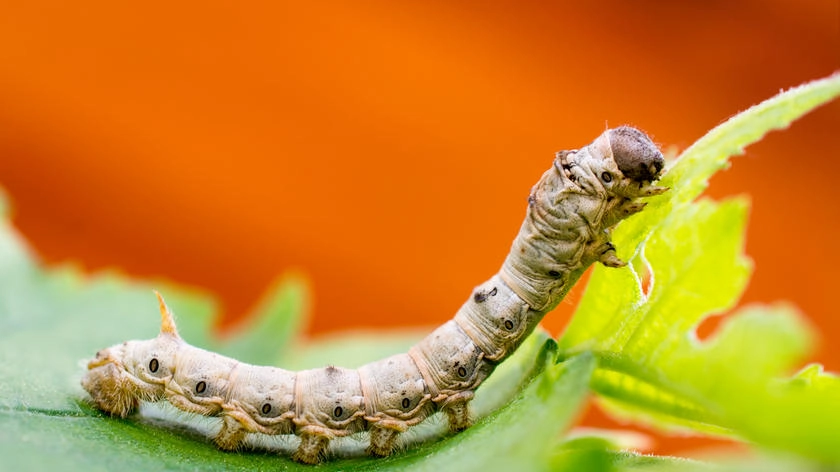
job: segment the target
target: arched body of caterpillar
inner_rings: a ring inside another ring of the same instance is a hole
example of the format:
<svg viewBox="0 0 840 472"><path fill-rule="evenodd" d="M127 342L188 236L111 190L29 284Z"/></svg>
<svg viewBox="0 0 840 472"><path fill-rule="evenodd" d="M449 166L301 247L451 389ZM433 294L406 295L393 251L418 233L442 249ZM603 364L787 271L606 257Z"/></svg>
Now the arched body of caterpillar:
<svg viewBox="0 0 840 472"><path fill-rule="evenodd" d="M299 435L301 442L293 457L300 462L314 464L322 460L331 439L367 430L370 434L369 454L382 457L391 454L398 435L440 410L447 415L451 431L461 431L470 425L469 403L481 382L525 340L545 314L557 305L588 266L597 261L611 267L624 266L610 241L610 229L622 219L643 209L641 198L660 194L667 189L653 185L664 167L663 155L645 134L629 126L606 131L592 143L578 150L558 152L551 168L543 175L530 194L526 218L499 273L477 287L452 320L439 327L410 350L354 369L332 367L294 372L272 367L250 365L189 345L178 335L172 315L158 294L163 326L158 337L150 340L125 342L97 352L81 382L99 409L122 418L136 409L141 401L167 401L184 411L223 418L222 427L214 440L220 449L236 450L249 433Z"/></svg>

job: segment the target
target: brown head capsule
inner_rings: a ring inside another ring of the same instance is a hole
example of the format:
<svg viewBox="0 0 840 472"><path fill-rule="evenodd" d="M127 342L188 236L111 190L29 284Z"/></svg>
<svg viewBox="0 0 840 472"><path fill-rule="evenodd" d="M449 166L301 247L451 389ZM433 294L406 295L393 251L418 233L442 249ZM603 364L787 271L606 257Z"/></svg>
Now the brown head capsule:
<svg viewBox="0 0 840 472"><path fill-rule="evenodd" d="M663 155L647 135L637 129L627 126L623 126L610 130L609 139L615 161L624 176L639 182L650 182L657 179L664 166L665 162Z"/></svg>

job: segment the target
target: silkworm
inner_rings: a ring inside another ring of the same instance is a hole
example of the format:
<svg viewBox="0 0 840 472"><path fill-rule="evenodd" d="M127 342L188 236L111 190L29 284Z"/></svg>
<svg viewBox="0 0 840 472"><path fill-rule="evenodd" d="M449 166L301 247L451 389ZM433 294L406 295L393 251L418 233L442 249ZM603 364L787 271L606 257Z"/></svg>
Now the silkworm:
<svg viewBox="0 0 840 472"><path fill-rule="evenodd" d="M551 169L547 170L529 194L526 217L499 272L477 287L454 317L404 353L370 363L354 370L334 366L294 372L275 367L251 365L189 345L179 336L172 314L158 293L162 323L160 333L155 339L126 342L98 351L80 382L98 409L117 417L126 417L144 401L167 401L183 411L222 418L222 427L213 440L221 450L237 450L250 432L268 435L296 434L301 441L292 458L307 465L321 462L331 439L369 430L369 455L386 456L393 452L398 435L439 411L446 414L451 431L460 431L471 425L469 403L478 387L523 341L562 299L585 270L596 261L610 267L624 266L610 240L611 229L621 220L645 208L641 199L662 193L668 189L654 185L664 166L663 156L646 134L628 126L605 131L592 143L578 150L557 152Z"/></svg>

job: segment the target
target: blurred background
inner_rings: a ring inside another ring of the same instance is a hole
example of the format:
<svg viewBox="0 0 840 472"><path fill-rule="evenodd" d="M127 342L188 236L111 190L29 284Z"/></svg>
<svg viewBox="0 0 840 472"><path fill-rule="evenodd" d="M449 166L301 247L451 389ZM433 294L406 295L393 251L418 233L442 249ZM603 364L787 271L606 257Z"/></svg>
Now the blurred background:
<svg viewBox="0 0 840 472"><path fill-rule="evenodd" d="M213 291L222 303L225 327L248 311L274 279L292 269L309 278L314 296L308 332L313 335L356 329L438 324L450 318L475 286L497 271L523 218L529 189L550 164L554 151L585 146L607 127L629 124L645 129L661 146L682 149L731 115L787 88L840 69L840 2L833 0L570 2L341 2L329 1L237 5L177 2L159 8L115 2L7 2L0 10L0 184L10 196L14 222L47 265L73 261L91 272L113 267L137 277L161 277ZM771 134L713 179L710 196L749 194L753 202L746 252L755 260L755 274L742 302L791 300L804 311L826 340L813 358L840 371L840 317L836 317L839 253L833 248L840 218L837 183L840 103L836 102L809 115L784 132ZM545 322L558 335L580 296L579 288ZM702 443L660 438L656 450L664 453ZM600 426L608 420L594 410L586 422Z"/></svg>

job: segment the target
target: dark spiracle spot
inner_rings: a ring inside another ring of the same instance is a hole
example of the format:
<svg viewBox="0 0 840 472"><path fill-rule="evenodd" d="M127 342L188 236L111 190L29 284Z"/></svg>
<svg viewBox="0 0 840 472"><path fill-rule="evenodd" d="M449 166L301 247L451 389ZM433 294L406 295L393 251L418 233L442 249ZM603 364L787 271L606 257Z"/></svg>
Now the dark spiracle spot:
<svg viewBox="0 0 840 472"><path fill-rule="evenodd" d="M606 183L608 183L612 181L612 175L608 172L603 172L601 175L601 179Z"/></svg>
<svg viewBox="0 0 840 472"><path fill-rule="evenodd" d="M464 366L458 368L457 373L462 378L467 376L467 370Z"/></svg>
<svg viewBox="0 0 840 472"><path fill-rule="evenodd" d="M158 371L159 367L159 363L158 359L154 358L153 357L149 363L149 368L150 372L155 373Z"/></svg>
<svg viewBox="0 0 840 472"><path fill-rule="evenodd" d="M403 398L402 401L402 407L405 409L409 408L410 404L410 400L407 398Z"/></svg>
<svg viewBox="0 0 840 472"><path fill-rule="evenodd" d="M338 406L333 410L334 417L339 418L343 415L343 411L342 407Z"/></svg>
<svg viewBox="0 0 840 472"><path fill-rule="evenodd" d="M555 270L552 270L548 272L548 276L549 275L553 277L559 277L560 275L560 273L559 272Z"/></svg>
<svg viewBox="0 0 840 472"><path fill-rule="evenodd" d="M270 413L272 408L271 404L269 403L265 403L261 408L261 410L262 414L266 415Z"/></svg>
<svg viewBox="0 0 840 472"><path fill-rule="evenodd" d="M504 326L508 331L513 330L514 326L514 323L510 320L505 320L504 322Z"/></svg>
<svg viewBox="0 0 840 472"><path fill-rule="evenodd" d="M474 295L474 299L475 303L482 303L490 297L497 295L498 291L497 287L493 287L489 292L481 291L477 291Z"/></svg>
<svg viewBox="0 0 840 472"><path fill-rule="evenodd" d="M205 381L201 381L196 384L195 391L200 394L205 392L206 390L207 385Z"/></svg>

